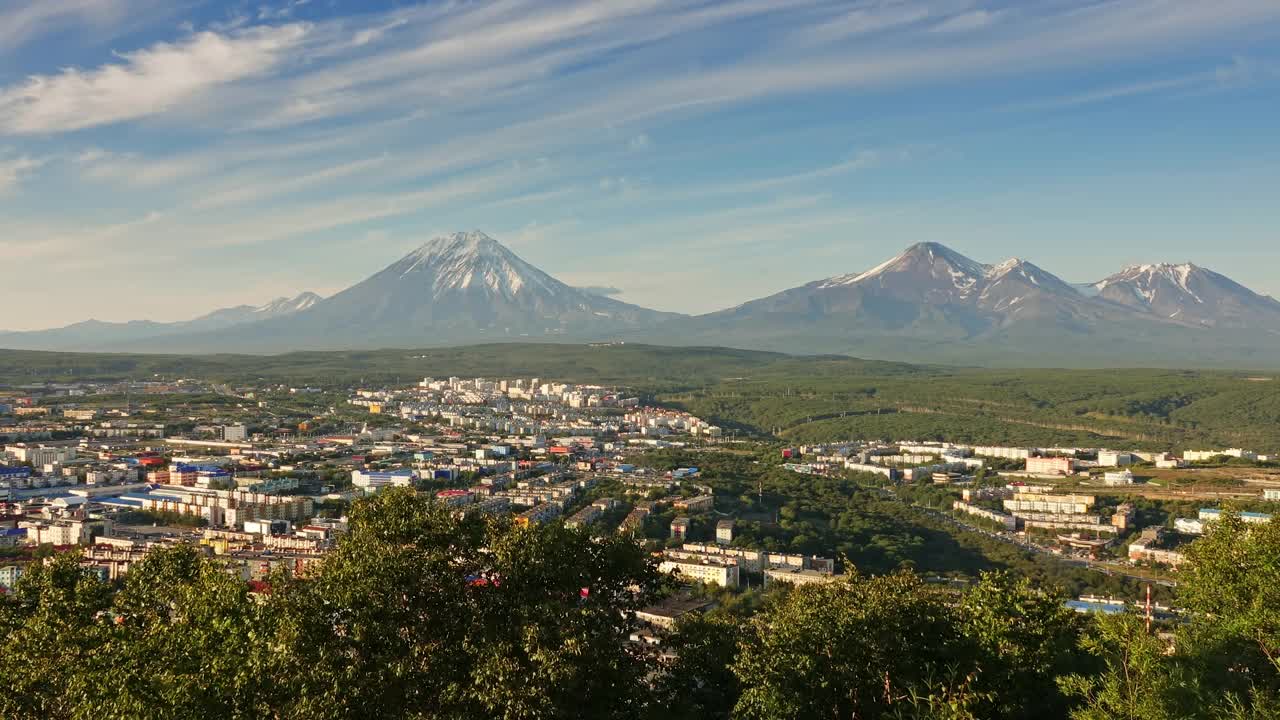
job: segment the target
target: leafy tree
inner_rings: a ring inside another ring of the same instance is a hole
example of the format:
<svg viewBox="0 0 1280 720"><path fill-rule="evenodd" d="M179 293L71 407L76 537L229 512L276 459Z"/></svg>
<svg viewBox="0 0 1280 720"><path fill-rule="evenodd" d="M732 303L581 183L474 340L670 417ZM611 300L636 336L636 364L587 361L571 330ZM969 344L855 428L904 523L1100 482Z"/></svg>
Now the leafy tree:
<svg viewBox="0 0 1280 720"><path fill-rule="evenodd" d="M1093 628L1081 637L1081 648L1102 662L1102 670L1094 674L1073 673L1060 678L1061 687L1066 694L1079 699L1082 704L1070 714L1073 720L1164 720L1176 717L1169 709L1186 705L1173 697L1179 685L1173 678L1173 664L1168 655L1169 643L1146 631L1144 620L1136 615L1124 613L1098 617Z"/></svg>
<svg viewBox="0 0 1280 720"><path fill-rule="evenodd" d="M660 676L656 683L654 717L684 720L727 718L734 708L741 693L741 686L731 667L736 656L743 628L739 620L729 613L717 610L705 615L692 614L682 618L668 641L677 658Z"/></svg>
<svg viewBox="0 0 1280 720"><path fill-rule="evenodd" d="M1180 635L1180 650L1192 666L1205 695L1236 712L1269 706L1274 708L1280 691L1280 522L1245 523L1236 512L1225 512L1203 537L1187 548L1189 566L1182 572L1179 600L1188 609L1192 620Z"/></svg>
<svg viewBox="0 0 1280 720"><path fill-rule="evenodd" d="M16 584L13 594L0 602L0 676L5 684L0 696L0 717L16 720L80 718L87 708L96 705L101 693L109 690L99 684L103 677L86 671L95 661L96 650L106 638L110 626L103 616L110 603L109 587L80 567L75 554L63 553L44 562L30 565Z"/></svg>
<svg viewBox="0 0 1280 720"><path fill-rule="evenodd" d="M406 491L386 491L351 508L351 530L312 578L284 584L272 599L281 614L278 637L293 674L293 717L322 718L406 717L542 718L627 716L641 712L638 679L644 675L642 666L625 641L638 606L654 597L659 579L652 561L626 537L599 538L555 524L522 528L505 521L455 518L448 509Z"/></svg>
<svg viewBox="0 0 1280 720"><path fill-rule="evenodd" d="M1079 615L1065 606L1059 597L1031 588L1030 581L1003 572L984 574L976 586L967 591L959 606L961 630L968 639L978 645L982 654L981 669L975 685L992 700L983 707L982 716L988 718L1047 718L1066 717L1068 702L1057 687L1056 677L1079 668L1081 660L1076 650L1083 624Z"/></svg>
<svg viewBox="0 0 1280 720"><path fill-rule="evenodd" d="M192 718L261 718L281 698L274 693L279 687L268 666L273 614L248 596L248 586L192 544L153 549L128 575L111 608L113 632L99 652L104 677L110 677L110 688L97 710L109 717L169 719Z"/></svg>
<svg viewBox="0 0 1280 720"><path fill-rule="evenodd" d="M880 718L918 705L918 699L966 687L974 670L972 649L960 635L956 615L939 592L927 587L913 574L901 573L873 578L853 577L837 582L796 587L781 602L756 616L750 623L734 671L744 688L735 712L742 718Z"/></svg>

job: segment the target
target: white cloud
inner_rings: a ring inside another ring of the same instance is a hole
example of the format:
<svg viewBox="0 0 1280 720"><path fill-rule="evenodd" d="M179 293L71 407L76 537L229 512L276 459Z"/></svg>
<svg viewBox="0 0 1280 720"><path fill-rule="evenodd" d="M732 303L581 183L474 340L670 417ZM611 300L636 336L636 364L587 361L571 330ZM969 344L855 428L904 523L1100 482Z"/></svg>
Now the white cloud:
<svg viewBox="0 0 1280 720"><path fill-rule="evenodd" d="M68 194L83 189L122 213L164 206L165 216L126 226L108 211L87 209L50 231L66 254L95 255L103 237L89 228L129 227L108 233L112 252L130 258L165 247L181 257L236 243L250 263L261 257L246 246L279 242L282 249L308 242L336 242L336 227L357 235L373 225L404 226L427 214L431 223L452 223L463 214L521 229L528 218L645 205L656 219L670 213L673 199L712 198L711 206L778 200L777 214L759 225L736 209L725 225L670 233L670 237L705 237L712 247L737 242L784 243L811 225L825 232L857 217L842 210L818 214L833 179L909 158L892 146L913 139L879 136L877 112L814 133L824 155L787 155L784 147L733 175L714 179L664 164L695 153L710 171L730 157L720 146L731 137L768 147L758 131L730 122L724 135L688 144L674 123L743 103L802 106L818 93L837 93L853 107L863 91L902 91L913 86L995 86L1001 79L1069 69L1127 78L1126 60L1144 63L1217 41L1232 42L1242 28L1268 29L1280 16L1276 0L1109 0L1015 4L1017 11L979 10L972 0L645 0L640 3L524 0L433 3L318 21L291 39L286 28L252 27L259 2L241 3L241 24L129 52L98 67L44 74L0 90L0 133L43 133L164 115L147 133L104 133L85 140L101 146L78 157ZM514 178L463 184L453 178L542 156L556 161L537 186ZM1043 103L1055 108L1181 88L1176 79L1119 86ZM1252 63L1238 62L1220 71L1217 83L1233 86L1260 73ZM607 235L619 247L644 236L644 229L625 222ZM629 154L655 145L648 133L662 139L663 157ZM23 157L43 156L39 138L24 139ZM841 156L840 149L869 142L889 146ZM40 241L37 227L9 237ZM340 249L339 265L359 255ZM545 225L527 228L530 241Z"/></svg>
<svg viewBox="0 0 1280 720"><path fill-rule="evenodd" d="M6 158L0 157L0 195L4 195L15 189L28 174L44 165L47 160L34 158L27 156L21 156L14 158Z"/></svg>
<svg viewBox="0 0 1280 720"><path fill-rule="evenodd" d="M180 4L161 0L31 0L27 2L15 0L0 4L0 53L27 46L51 32L78 27L88 29L96 40L109 39L119 31L140 22L161 19Z"/></svg>
<svg viewBox="0 0 1280 720"><path fill-rule="evenodd" d="M56 75L32 76L26 82L0 90L0 132L27 134L69 131L151 116L191 100L220 85L267 73L280 63L288 50L299 44L308 31L306 25L294 24L277 27L262 27L225 35L205 31L177 43L164 43L120 56L123 62L105 65L88 71L69 68Z"/></svg>
<svg viewBox="0 0 1280 720"><path fill-rule="evenodd" d="M363 29L356 32L353 37L352 41L352 45L356 47L362 47L379 41L389 32L397 28L403 27L409 21L404 18L398 18L389 22L379 26Z"/></svg>
<svg viewBox="0 0 1280 720"><path fill-rule="evenodd" d="M1189 75L1110 87L1064 96L1013 104L997 109L1001 111L1039 111L1070 108L1189 87L1212 79L1211 74L1198 73Z"/></svg>
<svg viewBox="0 0 1280 720"><path fill-rule="evenodd" d="M967 32L984 28L994 24L999 21L1005 13L1001 11L993 11L978 9L951 16L931 27L929 31L942 33L959 32Z"/></svg>

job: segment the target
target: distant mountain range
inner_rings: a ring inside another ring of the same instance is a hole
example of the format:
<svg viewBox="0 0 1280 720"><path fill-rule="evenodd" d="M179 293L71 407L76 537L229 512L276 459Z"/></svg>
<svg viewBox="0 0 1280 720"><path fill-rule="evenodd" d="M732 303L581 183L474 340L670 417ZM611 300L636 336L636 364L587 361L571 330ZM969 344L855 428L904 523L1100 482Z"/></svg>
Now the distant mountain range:
<svg viewBox="0 0 1280 720"><path fill-rule="evenodd" d="M289 350L437 346L516 339L562 341L627 339L683 345L708 344L799 353L846 353L869 358L1005 366L1103 366L1280 367L1280 302L1252 291L1215 272L1189 264L1132 266L1095 283L1072 285L1028 261L1015 258L993 265L979 263L937 243L921 243L869 270L819 280L725 310L694 317L645 309L606 296L612 289L570 287L533 266L484 233L470 231L437 238L360 283L323 300L310 293L256 307L228 308L180 323L90 321L52 330L0 334L0 347L59 350L170 352L280 352Z"/></svg>
<svg viewBox="0 0 1280 720"><path fill-rule="evenodd" d="M175 322L159 322L143 320L125 322L104 322L92 319L55 329L20 332L0 332L0 347L18 349L91 351L96 350L130 350L132 343L169 341L179 343L188 335L225 329L291 315L307 309L324 299L315 293L304 292L292 298L281 297L262 305L243 305L215 310L191 320Z"/></svg>

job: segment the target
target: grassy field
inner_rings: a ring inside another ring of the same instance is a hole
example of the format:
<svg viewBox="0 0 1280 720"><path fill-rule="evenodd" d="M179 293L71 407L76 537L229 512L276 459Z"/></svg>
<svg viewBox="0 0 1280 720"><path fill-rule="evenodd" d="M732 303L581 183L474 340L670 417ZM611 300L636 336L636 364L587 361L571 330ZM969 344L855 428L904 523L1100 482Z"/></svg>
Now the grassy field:
<svg viewBox="0 0 1280 720"><path fill-rule="evenodd" d="M1130 448L1177 449L1233 446L1265 451L1280 450L1280 383L1271 375L1254 372L1153 370L1004 370L912 365L835 356L797 356L722 348L691 348L633 345L529 344L483 345L449 349L307 352L270 356L213 355L196 357L130 354L86 354L0 351L0 382L11 386L50 381L195 377L228 382L275 382L341 388L362 384L411 383L425 376L514 376L627 385L663 403L685 409L741 432L799 442L849 439L926 439L1035 445L1099 445Z"/></svg>

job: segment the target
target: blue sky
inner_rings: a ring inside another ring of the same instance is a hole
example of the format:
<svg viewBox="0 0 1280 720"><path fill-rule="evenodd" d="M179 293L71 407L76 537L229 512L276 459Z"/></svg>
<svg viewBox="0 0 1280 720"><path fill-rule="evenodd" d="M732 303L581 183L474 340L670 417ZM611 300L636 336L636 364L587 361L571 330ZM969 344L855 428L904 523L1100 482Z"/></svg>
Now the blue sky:
<svg viewBox="0 0 1280 720"><path fill-rule="evenodd" d="M1096 280L1135 262L1191 261L1222 272L1259 291L1280 296L1280 138L1280 4L1274 0L874 0L557 2L536 0L482 2L103 0L10 0L0 6L0 248L12 310L0 328L48 327L84 319L183 319L214 308L311 290L327 295L376 271L435 234L480 228L567 283L621 287L625 300L664 310L707 312L806 282L873 266L913 242L937 240L985 263L1021 256L1073 282Z"/></svg>

